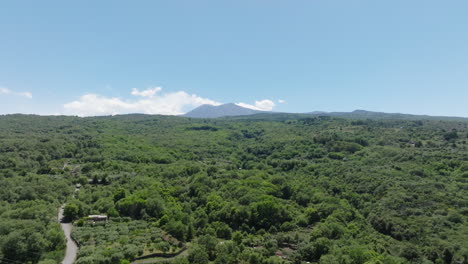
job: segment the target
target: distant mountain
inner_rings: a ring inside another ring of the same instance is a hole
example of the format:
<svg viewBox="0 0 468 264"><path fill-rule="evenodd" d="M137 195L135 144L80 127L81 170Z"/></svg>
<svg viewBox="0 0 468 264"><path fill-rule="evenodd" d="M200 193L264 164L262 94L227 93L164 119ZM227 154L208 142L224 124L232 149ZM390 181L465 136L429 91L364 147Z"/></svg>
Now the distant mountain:
<svg viewBox="0 0 468 264"><path fill-rule="evenodd" d="M260 113L265 113L267 112L254 110L239 106L235 104L231 103L221 105L217 106L209 105L202 105L185 114L186 115L182 115L186 117L199 118L214 118L232 116L241 116L252 115Z"/></svg>
<svg viewBox="0 0 468 264"><path fill-rule="evenodd" d="M254 110L239 106L233 103L230 103L217 106L209 105L203 105L187 113L182 116L196 118L211 118L228 117L236 119L271 120L285 120L289 119L313 117L323 116L336 117L350 119L359 119L386 120L390 119L395 120L437 120L468 121L468 118L461 117L439 116L419 115L396 113L392 113L376 112L364 110L355 110L351 112L331 112L317 111L306 113L286 113L263 111Z"/></svg>
<svg viewBox="0 0 468 264"><path fill-rule="evenodd" d="M229 119L240 120L254 120L277 121L282 121L296 119L303 119L313 117L332 117L349 119L360 120L413 120L411 121L420 120L430 120L453 121L457 121L468 122L468 118L461 117L441 116L418 115L395 113L374 112L363 110L357 110L350 112L329 112L317 111L306 113L291 113L269 112L264 112L243 116L229 117Z"/></svg>
<svg viewBox="0 0 468 264"><path fill-rule="evenodd" d="M468 121L468 118L459 117L441 116L418 115L397 113L391 113L377 112L362 110L355 110L351 112L323 112L317 111L306 113L313 116L325 116L346 118L353 119L370 119L379 120L386 119L409 120L443 120L464 121Z"/></svg>

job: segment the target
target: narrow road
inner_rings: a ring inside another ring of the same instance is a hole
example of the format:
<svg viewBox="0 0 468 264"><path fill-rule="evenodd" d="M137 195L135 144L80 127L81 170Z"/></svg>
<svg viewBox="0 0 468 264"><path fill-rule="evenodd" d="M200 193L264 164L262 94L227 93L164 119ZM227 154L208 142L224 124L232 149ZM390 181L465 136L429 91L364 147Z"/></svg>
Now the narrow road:
<svg viewBox="0 0 468 264"><path fill-rule="evenodd" d="M75 242L71 237L71 234L73 226L72 223L66 223L62 222L65 204L64 204L60 207L58 215L58 220L65 235L67 243L66 244L66 251L65 256L61 264L73 264L75 261L77 257L78 250L78 246ZM79 187L76 187L73 196L73 199L78 191L79 191Z"/></svg>
<svg viewBox="0 0 468 264"><path fill-rule="evenodd" d="M63 213L65 204L64 203L59 210L58 216L58 220L65 235L66 239L66 251L65 256L61 264L72 264L75 262L77 255L78 251L78 247L74 240L71 239L72 223L63 223L62 221L63 217Z"/></svg>

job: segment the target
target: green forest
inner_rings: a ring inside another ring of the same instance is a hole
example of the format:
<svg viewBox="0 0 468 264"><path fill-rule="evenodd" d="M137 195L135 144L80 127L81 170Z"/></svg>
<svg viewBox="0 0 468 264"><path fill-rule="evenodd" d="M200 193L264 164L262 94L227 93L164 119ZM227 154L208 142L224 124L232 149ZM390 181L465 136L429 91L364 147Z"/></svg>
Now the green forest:
<svg viewBox="0 0 468 264"><path fill-rule="evenodd" d="M76 264L182 263L251 264L298 263L388 264L407 263L468 264L468 122L431 120L363 120L301 115L272 115L209 119L146 115L127 115L85 118L60 116L9 115L0 117L0 264L25 263L56 264L62 261L65 250L65 238L57 219L58 208L65 203L65 218L74 225L72 236L80 246ZM88 220L88 215L107 215L109 221L97 222Z"/></svg>

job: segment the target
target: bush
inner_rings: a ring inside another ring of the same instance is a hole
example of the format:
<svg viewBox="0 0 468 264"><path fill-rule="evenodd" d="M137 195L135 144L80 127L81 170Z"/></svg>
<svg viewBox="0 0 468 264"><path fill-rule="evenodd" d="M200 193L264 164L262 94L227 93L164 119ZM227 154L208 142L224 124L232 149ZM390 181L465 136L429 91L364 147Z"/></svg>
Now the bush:
<svg viewBox="0 0 468 264"><path fill-rule="evenodd" d="M344 154L336 152L330 152L329 154L328 152L328 157L331 159L339 160L343 160L345 158Z"/></svg>

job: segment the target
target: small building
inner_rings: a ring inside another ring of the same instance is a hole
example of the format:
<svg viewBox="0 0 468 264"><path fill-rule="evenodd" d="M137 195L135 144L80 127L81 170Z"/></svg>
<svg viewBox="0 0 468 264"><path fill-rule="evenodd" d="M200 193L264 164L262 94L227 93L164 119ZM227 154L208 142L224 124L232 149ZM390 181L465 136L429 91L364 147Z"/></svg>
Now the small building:
<svg viewBox="0 0 468 264"><path fill-rule="evenodd" d="M109 218L105 215L90 215L87 217L88 221L99 222L107 221L108 219Z"/></svg>

